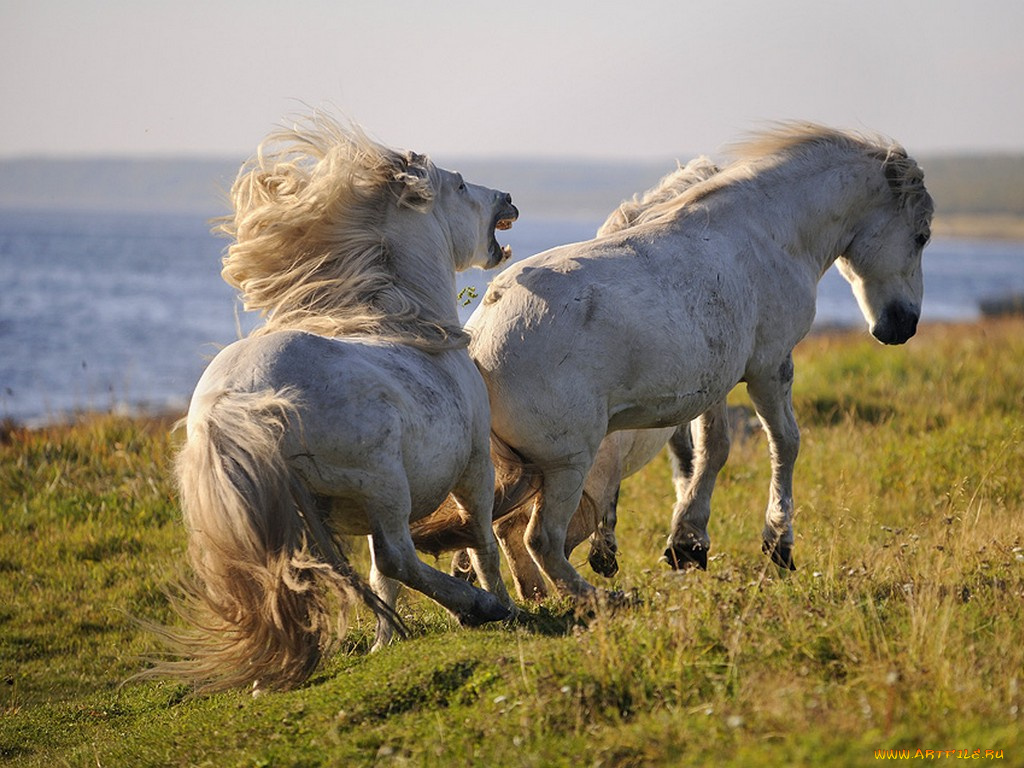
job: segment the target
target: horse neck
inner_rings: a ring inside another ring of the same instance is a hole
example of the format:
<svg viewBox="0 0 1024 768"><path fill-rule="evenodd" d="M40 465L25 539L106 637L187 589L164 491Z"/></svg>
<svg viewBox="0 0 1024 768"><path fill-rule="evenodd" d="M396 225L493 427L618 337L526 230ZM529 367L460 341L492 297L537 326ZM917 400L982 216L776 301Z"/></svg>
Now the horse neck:
<svg viewBox="0 0 1024 768"><path fill-rule="evenodd" d="M761 211L755 218L775 243L785 244L787 253L803 262L820 278L844 251L852 240L864 216L889 190L877 164L862 154L842 153L834 149L829 157L800 159L788 164L784 163L758 174L736 188L739 204L747 210Z"/></svg>
<svg viewBox="0 0 1024 768"><path fill-rule="evenodd" d="M398 238L393 248L392 268L397 285L403 293L414 298L421 308L420 320L447 329L461 328L457 307L457 293L454 260L451 249L444 238L433 232L424 233L422 229L414 235Z"/></svg>

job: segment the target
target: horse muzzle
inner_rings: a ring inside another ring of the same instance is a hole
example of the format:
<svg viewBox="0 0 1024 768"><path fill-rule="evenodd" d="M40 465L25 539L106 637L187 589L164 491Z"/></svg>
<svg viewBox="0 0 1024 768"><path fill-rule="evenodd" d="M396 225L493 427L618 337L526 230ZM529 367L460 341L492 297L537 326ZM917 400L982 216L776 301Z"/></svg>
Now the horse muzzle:
<svg viewBox="0 0 1024 768"><path fill-rule="evenodd" d="M896 301L887 305L879 319L871 328L872 335L880 342L887 345L896 345L906 343L916 332L920 313L917 308L903 302Z"/></svg>
<svg viewBox="0 0 1024 768"><path fill-rule="evenodd" d="M498 193L499 195L493 222L490 249L490 260L487 268L492 268L512 257L512 251L510 245L501 246L493 234L495 230L508 230L519 217L519 211L513 203L511 195L507 193Z"/></svg>

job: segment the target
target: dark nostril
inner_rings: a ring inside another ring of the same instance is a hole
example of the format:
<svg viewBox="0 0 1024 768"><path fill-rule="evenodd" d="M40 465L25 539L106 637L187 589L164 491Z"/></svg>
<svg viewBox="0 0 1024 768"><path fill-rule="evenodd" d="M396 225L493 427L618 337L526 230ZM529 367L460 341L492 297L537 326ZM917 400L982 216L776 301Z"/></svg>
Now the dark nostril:
<svg viewBox="0 0 1024 768"><path fill-rule="evenodd" d="M909 335L913 335L916 331L919 319L919 313L911 309L903 307L897 317L899 326Z"/></svg>
<svg viewBox="0 0 1024 768"><path fill-rule="evenodd" d="M511 205L512 203L512 197L510 193L506 193L505 192L504 197L505 202Z"/></svg>

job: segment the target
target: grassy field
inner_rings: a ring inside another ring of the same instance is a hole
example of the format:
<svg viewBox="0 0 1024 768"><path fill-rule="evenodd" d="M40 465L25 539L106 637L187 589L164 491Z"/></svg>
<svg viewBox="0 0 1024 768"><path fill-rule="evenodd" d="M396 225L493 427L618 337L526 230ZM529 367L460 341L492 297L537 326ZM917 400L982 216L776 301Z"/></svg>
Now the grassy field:
<svg viewBox="0 0 1024 768"><path fill-rule="evenodd" d="M811 337L797 349L796 409L804 437L797 475L797 572L783 578L758 551L769 469L763 435L736 444L716 491L709 572L675 575L657 561L667 535L672 493L665 456L625 483L620 506L620 573L613 582L590 575L596 584L633 590L642 602L635 607L581 617L558 600L527 607L517 624L462 631L426 599L406 595L399 604L414 633L410 640L368 656L372 625L359 616L342 648L299 690L254 698L243 691L198 698L180 685L157 682L123 684L157 648L135 619L173 621L161 591L180 570L185 542L167 469L177 440L166 422L97 417L68 428L0 432L0 764L32 766L359 766L382 765L635 766L867 765L888 749L954 759L994 749L1004 764L1024 766L1024 319L974 325L925 327L907 347L882 348L862 333ZM583 547L573 560L588 575Z"/></svg>

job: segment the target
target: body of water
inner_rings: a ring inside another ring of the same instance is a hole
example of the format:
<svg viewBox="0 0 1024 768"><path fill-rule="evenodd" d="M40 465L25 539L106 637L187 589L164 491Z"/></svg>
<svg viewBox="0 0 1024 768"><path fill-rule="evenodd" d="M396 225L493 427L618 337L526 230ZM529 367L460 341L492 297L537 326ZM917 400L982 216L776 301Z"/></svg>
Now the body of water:
<svg viewBox="0 0 1024 768"><path fill-rule="evenodd" d="M30 424L59 420L78 410L184 410L194 385L210 357L253 326L255 319L243 314L232 289L219 278L220 260L225 241L212 235L201 216L28 211L0 211L0 417ZM923 321L966 320L978 317L979 300L1024 291L1024 243L936 240L926 249ZM518 258L558 245L589 238L600 223L598 219L531 220L526 216L500 239L511 244ZM861 326L865 325L846 281L832 268L819 286L818 324ZM474 269L460 276L460 286L475 286L481 295L491 275Z"/></svg>

